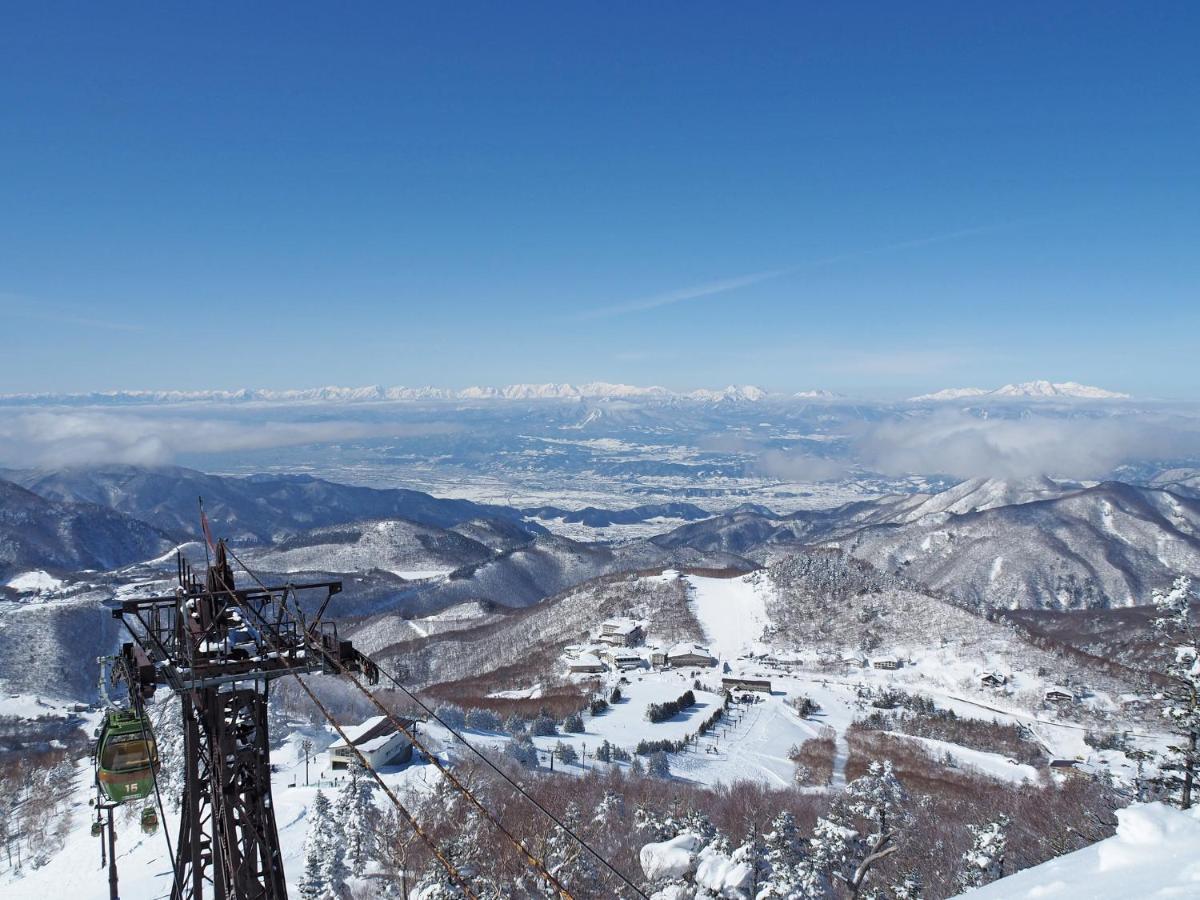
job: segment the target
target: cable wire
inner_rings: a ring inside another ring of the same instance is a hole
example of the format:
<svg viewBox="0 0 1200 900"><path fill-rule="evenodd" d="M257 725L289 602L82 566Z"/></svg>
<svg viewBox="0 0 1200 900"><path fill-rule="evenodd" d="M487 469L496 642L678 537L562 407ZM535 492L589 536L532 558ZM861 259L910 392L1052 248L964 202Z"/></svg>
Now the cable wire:
<svg viewBox="0 0 1200 900"><path fill-rule="evenodd" d="M175 853L171 842L157 775L157 769L151 760L151 772L159 818L172 868L172 894L176 893L179 887ZM133 698L136 710L138 711L143 739L147 744L148 749L150 739L147 733L144 703L139 699ZM154 755L158 757L158 749L157 738L154 742Z"/></svg>
<svg viewBox="0 0 1200 900"><path fill-rule="evenodd" d="M470 900L480 900L450 859L446 856L433 839L367 761L329 711L303 679L292 662L286 659L281 652L284 648L277 643L274 648L279 660L296 680L348 747L354 753L365 770L370 773L392 803L450 876L452 880ZM267 627L274 637L279 638L278 629L250 606L239 607L250 611ZM270 589L236 557L226 544L226 550L258 584L263 589L270 593ZM234 588L226 583L222 572L218 572L217 576L228 593L236 598Z"/></svg>
<svg viewBox="0 0 1200 900"><path fill-rule="evenodd" d="M304 631L306 644L313 643L313 648L322 653L323 657L339 669L340 674L348 678L367 698L438 770L441 775L457 790L510 842L527 864L536 870L540 877L556 890L563 900L575 900L568 889L528 847L525 843L510 830L436 757L416 736L414 732L389 710L381 704L341 661L325 654L308 631ZM265 590L269 590L227 546L227 551L242 568ZM275 628L256 610L246 606L270 631L277 633Z"/></svg>
<svg viewBox="0 0 1200 900"><path fill-rule="evenodd" d="M527 847L488 811L472 793L443 764L418 741L413 733L364 686L341 662L325 655L364 695L368 700L418 747L448 781L467 797L514 845L530 865L567 900L571 898L569 891ZM644 900L648 900L647 896L635 883L600 854L582 837L564 823L455 729L451 727L411 691L369 657L364 656L397 687L523 797L614 875ZM226 545L227 552L250 577L264 590L269 590L253 571ZM273 628L258 611L251 610L269 628ZM314 637L305 630L306 639L314 642ZM324 651L317 645L315 648L324 655Z"/></svg>

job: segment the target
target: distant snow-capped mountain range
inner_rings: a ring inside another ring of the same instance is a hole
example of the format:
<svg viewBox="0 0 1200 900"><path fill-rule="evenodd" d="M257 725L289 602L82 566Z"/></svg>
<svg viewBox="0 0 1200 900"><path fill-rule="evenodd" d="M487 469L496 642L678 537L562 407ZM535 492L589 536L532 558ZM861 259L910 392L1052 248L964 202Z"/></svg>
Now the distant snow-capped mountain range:
<svg viewBox="0 0 1200 900"><path fill-rule="evenodd" d="M724 402L758 402L771 396L764 389L751 385L730 385L724 388L675 391L659 386L648 387L602 382L575 385L567 383L515 384L500 387L478 386L456 389L427 386L419 387L383 387L375 385L363 387L331 386L307 389L259 389L182 391L174 390L141 390L56 394L52 393L0 395L0 399L12 402L45 403L62 402L108 404L133 403L238 402L357 402L380 401L579 400L585 399L684 400L713 403ZM836 396L822 390L797 395L811 398Z"/></svg>
<svg viewBox="0 0 1200 900"><path fill-rule="evenodd" d="M1087 399L1118 400L1129 399L1131 395L1073 382L1053 383L1044 379L1015 384L1008 384L993 390L974 388L952 388L908 398L913 402L946 401L969 399L1011 398L1018 399Z"/></svg>
<svg viewBox="0 0 1200 900"><path fill-rule="evenodd" d="M756 403L768 400L783 401L835 402L847 399L844 395L825 390L805 390L792 393L772 393L753 385L731 385L718 389L673 390L659 386L638 386L618 383L593 382L576 385L567 383L515 384L500 387L474 386L461 389L434 387L331 386L303 389L173 390L102 391L81 393L42 393L0 394L0 402L35 405L60 403L82 405L166 404L200 402L234 403L251 402L288 403L294 402L453 401L625 400L630 401L686 401L702 403ZM1118 400L1129 399L1130 395L1072 382L1031 381L990 390L975 388L953 388L909 398L909 402L932 402L972 399L1065 399Z"/></svg>

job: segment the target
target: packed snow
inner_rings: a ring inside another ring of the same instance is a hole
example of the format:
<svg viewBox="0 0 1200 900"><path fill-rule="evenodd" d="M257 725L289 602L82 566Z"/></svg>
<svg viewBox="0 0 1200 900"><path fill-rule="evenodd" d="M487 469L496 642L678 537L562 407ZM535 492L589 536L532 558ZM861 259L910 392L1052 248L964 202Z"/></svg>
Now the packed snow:
<svg viewBox="0 0 1200 900"><path fill-rule="evenodd" d="M969 893L971 900L1070 900L1086 896L1090 900L1117 900L1200 897L1200 821L1195 810L1184 812L1156 803L1134 805L1116 812L1118 827L1114 836L1074 852L1001 879Z"/></svg>
<svg viewBox="0 0 1200 900"><path fill-rule="evenodd" d="M52 591L62 587L66 583L42 570L35 570L16 575L6 582L6 586L22 593L38 593Z"/></svg>

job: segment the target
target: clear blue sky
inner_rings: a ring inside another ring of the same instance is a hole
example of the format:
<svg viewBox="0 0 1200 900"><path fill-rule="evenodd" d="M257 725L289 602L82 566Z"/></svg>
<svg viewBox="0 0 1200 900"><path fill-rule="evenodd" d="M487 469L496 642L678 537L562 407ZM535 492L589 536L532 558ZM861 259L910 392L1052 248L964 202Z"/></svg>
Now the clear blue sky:
<svg viewBox="0 0 1200 900"><path fill-rule="evenodd" d="M0 391L556 381L615 380L680 387L747 381L778 389L820 387L885 394L1044 377L1174 397L1200 397L1200 5L1193 3L679 3L227 4L11 4L0 32L0 334Z"/></svg>

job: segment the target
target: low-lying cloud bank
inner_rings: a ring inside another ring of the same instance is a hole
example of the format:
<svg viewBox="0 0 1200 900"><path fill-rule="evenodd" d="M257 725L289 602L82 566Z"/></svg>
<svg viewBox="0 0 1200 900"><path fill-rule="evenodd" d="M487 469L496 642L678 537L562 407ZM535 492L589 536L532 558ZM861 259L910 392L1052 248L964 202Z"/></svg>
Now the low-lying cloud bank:
<svg viewBox="0 0 1200 900"><path fill-rule="evenodd" d="M45 468L112 463L155 465L171 463L183 454L225 453L383 437L408 437L456 431L454 425L389 423L340 419L293 421L273 419L266 414L236 416L141 414L92 410L6 411L0 414L0 466Z"/></svg>
<svg viewBox="0 0 1200 900"><path fill-rule="evenodd" d="M843 461L770 449L759 456L759 469L766 474L793 480L819 480L841 477L855 469L895 476L912 474L1015 479L1041 475L1093 480L1110 475L1116 467L1129 462L1166 462L1200 456L1200 421L1193 419L1154 420L1138 416L1102 418L1069 418L1029 415L1018 418L987 418L955 410L944 410L927 415L886 421L862 427L849 436L849 455Z"/></svg>
<svg viewBox="0 0 1200 900"><path fill-rule="evenodd" d="M709 436L696 439L701 450L740 457L761 477L796 482L830 481L853 474L1020 478L1043 475L1074 479L1102 479L1126 462L1193 465L1200 456L1200 413L1195 408L1092 414L1060 414L1030 409L1002 415L986 410L941 409L897 412L883 408L873 421L854 420L828 423L822 434L794 442L789 449L740 427L722 431L723 419L713 420ZM248 453L276 448L394 438L399 440L459 433L468 444L475 432L486 442L504 434L514 439L540 427L561 428L559 418L476 417L468 410L445 409L435 417L383 407L352 413L337 405L232 407L215 405L191 409L33 408L0 406L0 468L45 468L113 463L160 465L199 455Z"/></svg>

